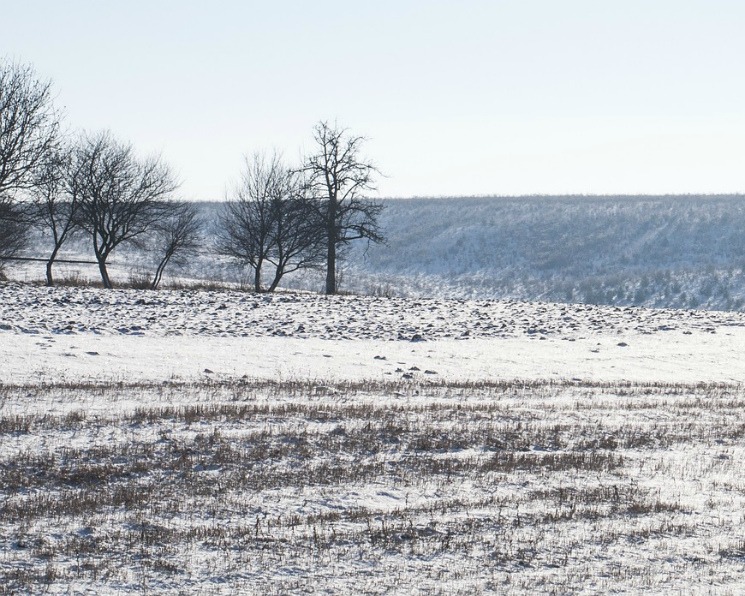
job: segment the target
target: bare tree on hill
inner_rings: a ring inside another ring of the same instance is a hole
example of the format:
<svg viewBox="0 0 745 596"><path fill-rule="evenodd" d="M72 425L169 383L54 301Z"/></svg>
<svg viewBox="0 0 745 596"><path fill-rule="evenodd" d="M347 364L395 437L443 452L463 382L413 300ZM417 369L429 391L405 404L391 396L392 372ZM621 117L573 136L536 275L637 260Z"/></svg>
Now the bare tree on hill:
<svg viewBox="0 0 745 596"><path fill-rule="evenodd" d="M267 291L274 291L285 274L301 269L318 266L322 253L317 231L316 212L312 200L307 198L297 173L291 171L283 165L279 156L275 154L269 157L256 153L251 159L246 159L241 181L224 206L218 218L216 245L218 252L250 266L254 272L254 289L258 292L264 291L262 280L264 266L268 263L273 265L274 271Z"/></svg>
<svg viewBox="0 0 745 596"><path fill-rule="evenodd" d="M112 252L122 243L135 241L150 232L167 211L167 200L178 186L169 168L158 158L138 159L134 153L132 146L115 140L109 132L102 132L81 139L73 154L72 181L79 198L79 203L77 220L82 229L90 235L104 287L111 289L112 285L107 268L107 261Z"/></svg>
<svg viewBox="0 0 745 596"><path fill-rule="evenodd" d="M52 104L51 82L39 80L30 66L4 62L0 64L0 256L13 256L24 246L31 221L23 207L18 204L19 195L34 187L36 180L36 173L48 155L57 146L59 134L59 116Z"/></svg>
<svg viewBox="0 0 745 596"><path fill-rule="evenodd" d="M377 243L385 241L377 220L384 207L377 202L365 197L367 193L375 190L374 179L379 173L374 165L360 156L364 137L350 135L347 130L322 121L315 126L314 135L317 152L306 158L302 171L306 177L308 193L315 198L319 216L322 223L317 233L325 240L326 279L325 290L326 294L335 294L337 290L337 261L340 249L355 240L362 239Z"/></svg>
<svg viewBox="0 0 745 596"><path fill-rule="evenodd" d="M46 282L48 286L54 286L53 265L62 247L78 230L77 216L79 204L79 196L74 179L71 175L71 152L67 148L51 151L37 173L35 185L31 192L34 217L38 225L45 228L51 233L52 249L46 264Z"/></svg>
<svg viewBox="0 0 745 596"><path fill-rule="evenodd" d="M197 254L202 246L202 222L194 204L183 202L166 203L163 216L154 226L156 249L160 257L151 285L151 289L157 289L167 266L171 263L181 267L186 264L189 258Z"/></svg>

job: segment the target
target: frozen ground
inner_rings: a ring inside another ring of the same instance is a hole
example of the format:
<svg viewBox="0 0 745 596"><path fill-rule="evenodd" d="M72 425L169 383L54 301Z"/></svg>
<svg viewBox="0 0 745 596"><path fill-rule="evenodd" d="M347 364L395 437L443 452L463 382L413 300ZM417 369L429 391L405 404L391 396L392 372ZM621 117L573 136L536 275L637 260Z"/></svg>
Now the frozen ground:
<svg viewBox="0 0 745 596"><path fill-rule="evenodd" d="M0 284L0 593L404 593L408 594L549 593L682 593L737 594L745 590L745 542L742 536L745 484L740 463L745 455L744 316L740 314L612 308L534 303L343 297L290 294L263 296L237 292L137 292Z"/></svg>
<svg viewBox="0 0 745 596"><path fill-rule="evenodd" d="M206 377L275 380L389 380L411 377L441 382L517 379L575 379L601 381L740 382L745 376L745 315L739 313L645 309L535 303L356 297L329 297L307 294L258 295L240 292L148 291L54 288L16 284L0 285L0 382L13 383L50 380L195 380Z"/></svg>

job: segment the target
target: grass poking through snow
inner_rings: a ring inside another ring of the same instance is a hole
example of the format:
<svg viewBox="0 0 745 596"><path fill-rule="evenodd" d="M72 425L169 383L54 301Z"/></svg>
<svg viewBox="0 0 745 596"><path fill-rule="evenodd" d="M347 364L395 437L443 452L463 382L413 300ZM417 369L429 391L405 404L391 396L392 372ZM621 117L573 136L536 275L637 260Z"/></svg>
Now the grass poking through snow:
<svg viewBox="0 0 745 596"><path fill-rule="evenodd" d="M166 593L236 593L341 592L369 594L418 589L423 593L582 593L692 590L732 593L744 588L745 552L742 534L745 488L740 462L745 454L745 388L725 385L522 383L439 385L360 383L326 387L300 382L281 385L236 383L0 386L0 593L92 591Z"/></svg>

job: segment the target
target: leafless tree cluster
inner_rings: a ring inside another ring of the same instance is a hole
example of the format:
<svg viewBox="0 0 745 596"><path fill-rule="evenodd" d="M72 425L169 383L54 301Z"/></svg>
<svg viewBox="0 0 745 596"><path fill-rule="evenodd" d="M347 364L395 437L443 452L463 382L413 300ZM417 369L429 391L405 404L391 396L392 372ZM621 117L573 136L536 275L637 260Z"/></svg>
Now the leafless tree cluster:
<svg viewBox="0 0 745 596"><path fill-rule="evenodd" d="M171 215L167 201L178 186L168 167L159 158L137 159L131 145L118 142L108 132L83 137L73 152L70 184L78 206L76 219L81 229L90 236L104 287L112 287L107 268L107 261L112 252L122 243L137 241L151 231L164 219Z"/></svg>
<svg viewBox="0 0 745 596"><path fill-rule="evenodd" d="M170 168L159 157L140 158L130 144L115 139L109 131L63 136L59 112L53 106L50 82L39 80L30 66L0 62L0 267L4 259L13 258L27 245L31 226L43 229L50 242L46 266L47 285L54 285L53 267L65 243L76 234L89 238L104 287L113 287L108 268L110 255L123 243L146 247L156 253L156 264L150 287L157 288L168 265L181 265L203 248L202 222L194 205L174 199L178 184ZM377 221L383 207L365 196L374 189L375 166L360 155L365 138L351 135L347 130L321 121L314 129L315 150L296 167L286 166L278 155L257 154L246 160L242 177L217 218L216 251L252 268L255 291L275 291L284 275L305 268L326 268L326 293L337 292L337 262L342 248L355 240L384 241Z"/></svg>
<svg viewBox="0 0 745 596"><path fill-rule="evenodd" d="M326 294L337 293L337 263L340 248L358 239L382 243L383 237L377 221L383 206L363 196L374 189L374 178L378 171L372 164L361 157L360 152L365 138L351 135L345 130L321 121L314 130L315 151L296 169L287 168L276 155L268 158L259 154L247 160L241 182L235 192L229 197L220 216L217 248L222 254L235 258L253 268L255 291L262 291L262 268L268 262L274 267L274 275L267 291L273 291L284 274L300 269L326 267Z"/></svg>
<svg viewBox="0 0 745 596"><path fill-rule="evenodd" d="M4 259L17 255L28 243L30 229L35 226L46 230L52 241L46 269L47 285L54 285L53 265L66 241L76 234L86 234L90 239L104 286L113 287L107 268L107 261L112 252L123 243L143 242L154 247L161 254L152 282L156 288L168 263L177 263L192 251L201 236L201 224L193 206L174 201L172 196L178 185L169 168L158 158L139 159L131 145L118 141L108 132L67 137L61 134L60 116L52 102L51 83L38 79L30 66L0 62L0 256Z"/></svg>
<svg viewBox="0 0 745 596"><path fill-rule="evenodd" d="M276 153L269 157L255 153L252 158L246 158L241 180L226 202L218 217L218 229L216 237L216 249L222 254L233 258L251 267L254 273L254 288L258 293L264 290L262 275L266 264L272 265L273 271L267 291L274 291L285 274L304 268L317 267L322 258L322 244L317 233L318 228L314 206L314 200L307 195L299 174L285 166Z"/></svg>

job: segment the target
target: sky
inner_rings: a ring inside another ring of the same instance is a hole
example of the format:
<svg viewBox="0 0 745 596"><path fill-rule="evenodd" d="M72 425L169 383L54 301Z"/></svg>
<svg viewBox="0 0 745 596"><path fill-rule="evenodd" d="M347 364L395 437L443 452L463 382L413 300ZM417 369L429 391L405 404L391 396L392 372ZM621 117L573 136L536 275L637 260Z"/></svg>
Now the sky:
<svg viewBox="0 0 745 596"><path fill-rule="evenodd" d="M51 80L69 131L109 129L120 140L131 142L142 156L159 153L182 181L180 192L185 199L222 200L239 179L244 156L259 151L280 151L291 165L313 150L313 126L325 119L366 138L362 154L380 168L377 197L567 194L745 193L745 1L729 0L383 0L376 1L130 0L116 3L97 0L23 0L2 8L0 58L32 65L40 78Z"/></svg>

